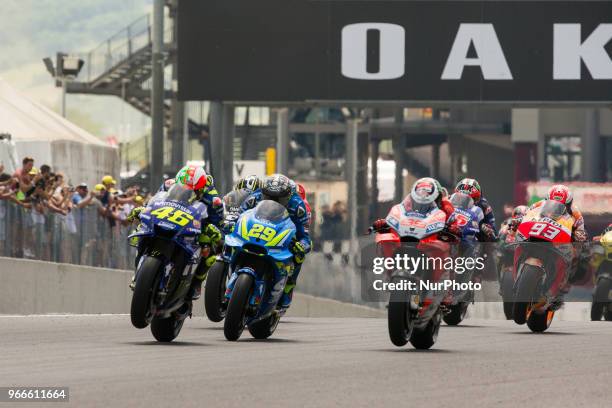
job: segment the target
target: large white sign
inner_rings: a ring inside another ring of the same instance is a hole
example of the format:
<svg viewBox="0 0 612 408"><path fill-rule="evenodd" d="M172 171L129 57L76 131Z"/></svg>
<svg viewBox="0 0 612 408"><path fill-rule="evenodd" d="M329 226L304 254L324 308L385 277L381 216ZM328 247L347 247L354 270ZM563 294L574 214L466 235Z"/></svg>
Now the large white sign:
<svg viewBox="0 0 612 408"><path fill-rule="evenodd" d="M265 161L247 160L235 160L233 166L233 178L234 182L243 177L250 175L265 176Z"/></svg>

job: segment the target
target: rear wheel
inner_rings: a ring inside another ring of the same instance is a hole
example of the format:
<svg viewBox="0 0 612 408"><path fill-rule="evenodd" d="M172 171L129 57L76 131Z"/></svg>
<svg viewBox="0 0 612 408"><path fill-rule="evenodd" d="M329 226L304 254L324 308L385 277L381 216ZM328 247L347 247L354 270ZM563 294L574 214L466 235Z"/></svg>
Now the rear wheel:
<svg viewBox="0 0 612 408"><path fill-rule="evenodd" d="M554 310L547 309L542 313L534 311L530 311L527 320L527 325L531 331L536 332L543 332L549 328L554 316Z"/></svg>
<svg viewBox="0 0 612 408"><path fill-rule="evenodd" d="M178 318L174 315L164 318L154 317L151 323L151 331L156 340L163 342L170 342L176 338L180 332L183 326L186 316Z"/></svg>
<svg viewBox="0 0 612 408"><path fill-rule="evenodd" d="M408 292L396 291L392 291L388 307L388 331L391 342L396 346L400 347L405 345L409 341L412 331L414 323L412 319L412 314L410 308L410 296Z"/></svg>
<svg viewBox="0 0 612 408"><path fill-rule="evenodd" d="M410 339L410 343L417 349L428 349L432 347L435 343L437 339L438 334L441 323L441 314L438 310L434 315L429 322L425 328L420 330L416 328L412 333Z"/></svg>
<svg viewBox="0 0 612 408"><path fill-rule="evenodd" d="M527 320L529 308L536 295L537 291L538 282L541 277L541 269L531 265L524 265L523 270L519 278L517 290L516 291L512 314L515 322L520 325L525 324Z"/></svg>
<svg viewBox="0 0 612 408"><path fill-rule="evenodd" d="M454 326L459 324L462 322L466 315L469 304L468 302L461 302L457 304L450 306L450 312L444 315L443 318L444 322L448 325Z"/></svg>
<svg viewBox="0 0 612 408"><path fill-rule="evenodd" d="M228 305L226 317L224 323L224 334L227 340L235 341L239 339L244 329L246 323L248 302L252 292L254 281L253 277L245 273L243 273L238 276L230 299Z"/></svg>
<svg viewBox="0 0 612 408"><path fill-rule="evenodd" d="M278 313L274 313L266 318L252 324L247 327L251 335L256 339L265 339L271 336L274 332L278 325L280 319L280 315Z"/></svg>
<svg viewBox="0 0 612 408"><path fill-rule="evenodd" d="M217 261L211 267L207 274L205 286L205 294L204 299L205 309L208 319L214 322L221 322L225 317L227 304L223 302L225 295L227 279L227 275L228 265L222 261Z"/></svg>
<svg viewBox="0 0 612 408"><path fill-rule="evenodd" d="M160 277L159 272L161 268L162 264L161 260L153 257L146 257L142 263L136 274L136 278L130 313L131 321L134 327L141 329L147 327L153 318L154 306L154 297Z"/></svg>

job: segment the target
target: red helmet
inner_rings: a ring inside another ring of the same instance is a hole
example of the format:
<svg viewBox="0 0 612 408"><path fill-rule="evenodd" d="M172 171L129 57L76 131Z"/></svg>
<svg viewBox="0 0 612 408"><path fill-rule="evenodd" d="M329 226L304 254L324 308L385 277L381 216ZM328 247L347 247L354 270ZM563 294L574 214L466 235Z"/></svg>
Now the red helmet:
<svg viewBox="0 0 612 408"><path fill-rule="evenodd" d="M306 199L306 192L305 188L302 184L298 183L296 183L296 189L299 196L304 200Z"/></svg>
<svg viewBox="0 0 612 408"><path fill-rule="evenodd" d="M565 205L571 205L573 199L573 195L567 186L559 184L553 186L549 189L547 199L557 201Z"/></svg>
<svg viewBox="0 0 612 408"><path fill-rule="evenodd" d="M177 174L175 178L176 183L183 185L192 190L197 191L201 190L205 188L207 184L207 176L205 171L202 166L192 165L188 165L183 167Z"/></svg>

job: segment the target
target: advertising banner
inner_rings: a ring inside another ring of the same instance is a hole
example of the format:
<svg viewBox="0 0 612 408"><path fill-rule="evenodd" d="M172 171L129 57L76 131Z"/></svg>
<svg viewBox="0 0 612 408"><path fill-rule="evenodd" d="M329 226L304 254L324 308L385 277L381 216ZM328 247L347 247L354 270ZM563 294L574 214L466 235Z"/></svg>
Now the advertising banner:
<svg viewBox="0 0 612 408"><path fill-rule="evenodd" d="M609 102L612 98L612 61L610 57L612 34L612 2L596 1L563 2L557 1L413 1L207 0L181 0L179 6L179 97L185 100L269 101L420 101L537 103L542 102Z"/></svg>

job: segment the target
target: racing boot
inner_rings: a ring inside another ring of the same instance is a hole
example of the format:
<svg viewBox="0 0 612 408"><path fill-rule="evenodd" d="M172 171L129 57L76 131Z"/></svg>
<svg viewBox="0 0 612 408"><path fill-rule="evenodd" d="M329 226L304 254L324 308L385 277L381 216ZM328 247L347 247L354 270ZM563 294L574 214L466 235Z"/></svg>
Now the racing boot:
<svg viewBox="0 0 612 408"><path fill-rule="evenodd" d="M198 300L201 296L202 288L202 284L206 277L207 273L209 269L216 261L216 255L209 255L208 257L201 260L198 266L190 288L189 292L187 296L193 300Z"/></svg>
<svg viewBox="0 0 612 408"><path fill-rule="evenodd" d="M284 291L280 301L280 307L283 309L287 309L291 306L293 293L295 287L295 283L290 283L288 282L284 289Z"/></svg>

